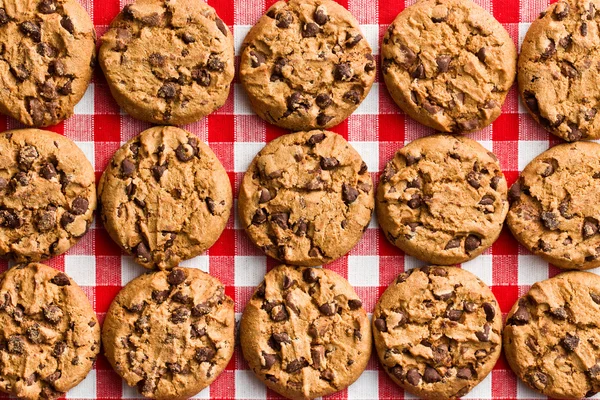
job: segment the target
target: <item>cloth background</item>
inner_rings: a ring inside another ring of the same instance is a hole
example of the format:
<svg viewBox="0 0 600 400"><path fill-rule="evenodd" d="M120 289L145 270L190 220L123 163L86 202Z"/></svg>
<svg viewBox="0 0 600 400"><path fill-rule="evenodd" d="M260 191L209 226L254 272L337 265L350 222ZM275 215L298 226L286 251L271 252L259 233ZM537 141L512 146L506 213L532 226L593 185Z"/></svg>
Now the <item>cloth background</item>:
<svg viewBox="0 0 600 400"><path fill-rule="evenodd" d="M244 172L255 155L266 143L286 132L264 122L254 115L237 78L227 102L223 108L197 123L184 127L209 144L228 172L236 197ZM434 131L406 117L390 98L380 75L367 98L354 115L333 130L348 139L361 154L377 183L382 169L400 146ZM148 128L149 124L135 120L121 112L111 96L101 70L97 68L93 81L83 99L77 106L73 117L50 130L63 134L75 141L91 161L98 179L113 154L122 144ZM111 302L121 287L145 271L119 250L99 223L95 223L85 237L65 255L54 258L46 263L69 274L85 291L102 321ZM246 303L268 269L277 265L277 261L265 257L249 240L238 222L235 202L234 211L220 240L205 254L183 263L187 267L199 268L219 278L226 287L226 293L235 300L236 320L240 317ZM494 292L505 315L515 301L534 283L557 274L559 270L522 248L505 228L499 240L480 257L461 266L478 275ZM348 255L327 266L348 279L362 299L367 312L371 312L379 296L398 274L405 270L422 264L389 244L373 219L362 240ZM559 141L537 125L519 103L515 86L508 95L502 114L494 124L470 136L497 155L508 181L512 184L529 161ZM206 399L236 398L243 399L271 399L279 397L256 379L238 349L224 373L209 387L194 397ZM396 15L415 0L337 0L359 20L364 35L378 56L380 39ZM550 0L474 0L501 21L517 45L522 40L530 24L549 4ZM67 398L84 399L142 398L135 389L128 387L112 370L106 359L101 355L87 378L67 394ZM235 35L236 60L239 64L239 48L247 32L274 0L208 0ZM396 399L409 398L380 368L375 352L367 369L354 385L330 397L338 399ZM503 356L491 374L465 398L493 399L510 398L543 398L517 381ZM110 22L129 0L79 0L92 17L100 38ZM23 127L13 120L0 116L0 130ZM9 264L0 260L0 270L5 270Z"/></svg>

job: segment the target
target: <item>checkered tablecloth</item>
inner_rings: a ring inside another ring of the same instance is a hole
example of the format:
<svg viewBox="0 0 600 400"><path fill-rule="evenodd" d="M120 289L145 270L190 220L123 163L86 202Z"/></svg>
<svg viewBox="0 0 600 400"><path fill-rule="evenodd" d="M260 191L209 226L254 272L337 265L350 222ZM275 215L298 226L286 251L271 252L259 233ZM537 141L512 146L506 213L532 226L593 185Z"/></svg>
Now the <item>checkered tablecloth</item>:
<svg viewBox="0 0 600 400"><path fill-rule="evenodd" d="M229 173L236 197L244 172L255 155L265 143L286 132L267 124L253 114L239 83L236 79L226 106L199 122L185 127L210 145ZM347 138L361 154L376 182L381 170L397 149L408 142L434 132L405 117L391 99L380 74L370 94L354 115L333 130ZM99 67L92 84L70 120L50 129L74 140L93 164L98 178L114 153L122 144L151 126L123 114L111 96ZM65 255L49 260L47 264L64 271L83 287L102 322L112 300L122 286L145 271L120 251L98 222L81 241ZM205 254L183 263L187 267L201 268L220 279L235 302L236 319L239 319L247 301L267 270L277 264L254 247L237 221L237 210L232 215L220 240ZM492 288L505 314L513 304L533 283L555 275L560 271L519 246L506 228L498 241L485 254L461 266L474 273ZM347 278L362 299L369 313L388 284L402 271L422 264L389 244L373 219L360 243L346 257L326 266ZM499 119L491 126L470 136L497 155L510 185L529 161L558 141L536 124L519 103L516 88L512 88ZM226 370L213 384L194 398L227 398L252 399L277 398L277 394L269 390L254 377L238 348ZM337 0L359 20L365 37L378 55L381 37L396 15L415 0ZM475 0L502 23L516 43L522 40L531 22L548 6L550 0ZM100 355L94 368L83 382L67 394L67 398L88 399L141 398L136 390L123 383L104 357ZM208 0L234 33L237 57L242 42L249 29L275 0ZM375 353L367 369L354 385L331 397L338 399L405 399L403 391L392 382L380 368ZM518 381L503 356L491 374L465 398L541 398ZM125 4L124 0L79 0L92 16L99 37L105 32L109 23ZM0 116L0 130L21 128L15 121ZM0 262L0 270L8 267L7 262Z"/></svg>

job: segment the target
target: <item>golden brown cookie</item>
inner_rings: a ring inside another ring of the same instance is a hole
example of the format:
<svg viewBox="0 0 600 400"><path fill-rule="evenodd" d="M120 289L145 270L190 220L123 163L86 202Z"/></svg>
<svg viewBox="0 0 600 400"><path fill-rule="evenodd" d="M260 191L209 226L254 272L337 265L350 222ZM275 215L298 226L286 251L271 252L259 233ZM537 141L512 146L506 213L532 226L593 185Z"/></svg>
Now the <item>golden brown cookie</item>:
<svg viewBox="0 0 600 400"><path fill-rule="evenodd" d="M354 112L370 91L376 75L376 63L370 46L362 34L358 23L348 10L332 0L290 0L276 2L249 32L244 41L240 66L240 80L248 94L251 106L260 117L273 124L296 131L329 128L339 124Z"/></svg>
<svg viewBox="0 0 600 400"><path fill-rule="evenodd" d="M383 75L388 89L396 103L411 117L421 123L442 132L464 133L479 130L491 124L499 115L507 94L515 79L517 54L513 41L501 24L488 12L470 0L421 0L402 11L391 25L384 37L381 49Z"/></svg>
<svg viewBox="0 0 600 400"><path fill-rule="evenodd" d="M234 75L234 58L233 37L226 25L217 15L214 9L201 0L138 0L128 5L112 22L110 28L102 37L99 59L113 97L122 108L133 117L156 124L183 125L197 121L221 107L226 101Z"/></svg>
<svg viewBox="0 0 600 400"><path fill-rule="evenodd" d="M0 112L16 119L25 125L38 127L54 125L68 118L73 114L75 106L83 96L91 79L95 61L95 46L96 34L90 17L77 0L5 0L0 3L0 93Z"/></svg>
<svg viewBox="0 0 600 400"><path fill-rule="evenodd" d="M284 135L268 143L254 159L245 175L240 188L239 205L240 221L253 242L269 256L293 265L316 266L330 262L348 253L360 239L369 223L374 206L373 185L365 163L351 145L340 135L326 131L311 131Z"/></svg>
<svg viewBox="0 0 600 400"><path fill-rule="evenodd" d="M205 251L215 243L223 231L229 217L232 203L231 187L227 173L211 149L187 131L174 127L154 127L143 132L137 137L124 144L115 154L101 178L98 189L98 197L101 203L101 214L104 225L111 237L122 249L135 256L135 261L147 268L170 269L178 265L180 261L192 258Z"/></svg>
<svg viewBox="0 0 600 400"><path fill-rule="evenodd" d="M372 341L369 320L360 300L348 282L342 277L330 270L315 268L299 268L288 266L279 266L268 272L244 310L240 326L240 337L243 355L256 375L270 388L290 399L308 399L328 395L344 389L357 379L366 367L371 354Z"/></svg>
<svg viewBox="0 0 600 400"><path fill-rule="evenodd" d="M524 169L519 180L512 187L509 194L511 205L507 220L508 225L518 241L535 254L539 255L549 262L561 268L584 270L600 266L600 174L600 144L588 142L579 142L556 146L537 157Z"/></svg>
<svg viewBox="0 0 600 400"><path fill-rule="evenodd" d="M428 399L449 399L463 397L489 374L499 358L502 344L502 314L496 299L491 290L478 278L470 272L454 267L424 267L404 272L389 286L377 303L373 316L373 330L377 352L385 370L396 383L412 394Z"/></svg>
<svg viewBox="0 0 600 400"><path fill-rule="evenodd" d="M18 262L40 261L65 252L75 244L87 231L92 222L94 210L96 209L96 193L94 169L82 151L68 138L54 133L35 129L25 129L0 133L0 257L13 258Z"/></svg>
<svg viewBox="0 0 600 400"><path fill-rule="evenodd" d="M34 400L39 399L56 399L81 382L91 370L100 348L100 328L95 314L85 294L77 284L65 274L42 264L19 264L0 276L0 361L2 365L0 372L0 390L22 399Z"/></svg>
<svg viewBox="0 0 600 400"><path fill-rule="evenodd" d="M399 150L386 167L381 177L377 195L377 207L378 221L390 242L408 254L430 263L442 265L451 265L468 261L476 257L493 244L500 234L508 209L507 184L495 155L473 140L460 136L434 135L416 140Z"/></svg>
<svg viewBox="0 0 600 400"><path fill-rule="evenodd" d="M519 59L519 89L524 104L534 119L550 132L567 141L576 141L582 139L600 139L600 118L596 115L600 107L596 99L600 94L600 74L596 65L600 43L598 23L600 19L600 0L562 0L553 4L532 23L525 37Z"/></svg>
<svg viewBox="0 0 600 400"><path fill-rule="evenodd" d="M504 347L507 359L514 372L530 387L549 397L578 399L595 395L600 389L600 325L597 318L600 313L600 276L585 272L567 272L550 279L534 284L526 295L520 298L509 313L504 331Z"/></svg>
<svg viewBox="0 0 600 400"><path fill-rule="evenodd" d="M224 294L225 289L219 280L197 269L176 268L171 271L161 271L144 274L127 284L112 302L103 325L102 340L106 356L117 373L131 386L136 386L143 396L160 400L183 399L193 396L212 383L222 372L233 355L235 318L233 300Z"/></svg>

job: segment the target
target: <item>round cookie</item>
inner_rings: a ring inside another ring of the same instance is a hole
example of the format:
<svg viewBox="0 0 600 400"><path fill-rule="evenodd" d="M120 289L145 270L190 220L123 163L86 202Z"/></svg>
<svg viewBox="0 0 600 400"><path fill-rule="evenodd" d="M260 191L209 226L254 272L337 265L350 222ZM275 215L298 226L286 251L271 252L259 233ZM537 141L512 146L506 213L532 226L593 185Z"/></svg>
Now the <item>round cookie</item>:
<svg viewBox="0 0 600 400"><path fill-rule="evenodd" d="M384 36L381 50L383 75L390 94L403 111L418 122L442 132L463 133L479 130L491 124L499 116L507 94L515 79L517 52L512 39L500 23L485 10L470 0L422 0L407 8L398 15Z"/></svg>
<svg viewBox="0 0 600 400"><path fill-rule="evenodd" d="M96 206L96 193L94 169L82 151L70 139L54 133L35 129L25 129L0 133L0 257L13 258L18 262L40 261L65 252L75 244L87 231L91 224Z"/></svg>
<svg viewBox="0 0 600 400"><path fill-rule="evenodd" d="M550 132L566 141L576 141L582 139L600 139L600 116L596 115L600 107L595 98L600 97L600 73L596 65L596 58L600 56L600 41L598 24L600 20L600 0L562 0L553 4L532 23L524 39L519 60L519 71L518 76L519 90L525 106L534 119Z"/></svg>
<svg viewBox="0 0 600 400"><path fill-rule="evenodd" d="M90 82L95 64L95 48L96 34L90 17L77 0L33 0L24 2L20 1L5 1L0 4L0 83L0 112L16 119L25 125L40 127L54 125L73 115L75 105L81 100Z"/></svg>
<svg viewBox="0 0 600 400"><path fill-rule="evenodd" d="M567 272L550 279L534 284L526 295L520 298L509 313L504 331L504 349L509 364L518 377L533 389L553 398L567 398L578 399L595 395L600 389L600 327L598 321L600 310L600 276L587 272Z"/></svg>
<svg viewBox="0 0 600 400"><path fill-rule="evenodd" d="M105 355L117 373L131 386L136 386L143 396L162 400L183 399L193 396L212 383L224 370L233 354L235 341L234 336L235 321L233 300L225 295L225 289L219 280L197 269L176 268L171 271L161 271L144 274L127 284L112 302L103 324L102 337Z"/></svg>
<svg viewBox="0 0 600 400"><path fill-rule="evenodd" d="M315 268L299 268L282 265L268 272L244 310L240 325L240 340L244 357L253 371L269 388L290 399L310 399L327 395L343 390L355 381L365 369L371 354L372 341L369 320L360 300L347 280L331 270Z"/></svg>
<svg viewBox="0 0 600 400"><path fill-rule="evenodd" d="M499 358L502 344L502 314L496 299L491 290L478 278L470 272L454 267L425 267L404 272L388 287L376 305L373 317L373 329L376 349L384 368L393 381L412 394L428 399L443 399L458 398L467 394L489 374Z"/></svg>
<svg viewBox="0 0 600 400"><path fill-rule="evenodd" d="M452 265L468 261L476 257L493 244L500 234L509 207L507 199L507 184L495 155L473 140L461 136L433 135L416 140L399 150L383 171L377 193L377 211L379 223L390 242L408 254L430 263L442 265Z"/></svg>
<svg viewBox="0 0 600 400"><path fill-rule="evenodd" d="M253 242L268 255L288 264L308 266L318 266L332 261L348 253L361 238L370 221L374 205L373 184L366 165L360 156L342 136L328 131L311 131L284 135L267 144L254 159L245 175L240 188L239 199L239 209L240 221Z"/></svg>
<svg viewBox="0 0 600 400"><path fill-rule="evenodd" d="M135 256L135 262L148 268L170 269L178 265L180 261L192 258L204 252L216 242L226 226L232 204L232 191L227 173L211 149L190 133L175 127L152 127L123 145L115 154L103 174L98 187L98 197L101 203L101 214L104 225L113 240L125 251Z"/></svg>
<svg viewBox="0 0 600 400"><path fill-rule="evenodd" d="M588 142L579 142L556 146L537 157L524 169L519 180L510 189L509 198L511 205L507 220L508 225L516 239L532 252L542 257L547 261L561 268L585 270L600 266L600 205L597 201L600 197L600 144Z"/></svg>
<svg viewBox="0 0 600 400"><path fill-rule="evenodd" d="M249 32L243 43L240 66L240 80L248 94L251 106L260 117L271 123L294 131L329 128L342 122L355 111L368 94L375 79L376 63L370 46L362 34L357 20L342 6L331 0L290 0L276 2Z"/></svg>
<svg viewBox="0 0 600 400"><path fill-rule="evenodd" d="M76 283L65 274L42 264L19 264L0 275L0 336L2 340L0 380L0 390L22 399L56 399L63 396L66 392L80 383L89 374L100 348L100 327L93 309L86 295Z"/></svg>
<svg viewBox="0 0 600 400"><path fill-rule="evenodd" d="M138 0L126 7L112 22L109 29L103 36L99 56L99 60L112 94L119 105L132 117L156 124L183 125L197 121L221 107L226 101L234 75L234 58L233 37L226 25L217 15L214 9L201 0Z"/></svg>

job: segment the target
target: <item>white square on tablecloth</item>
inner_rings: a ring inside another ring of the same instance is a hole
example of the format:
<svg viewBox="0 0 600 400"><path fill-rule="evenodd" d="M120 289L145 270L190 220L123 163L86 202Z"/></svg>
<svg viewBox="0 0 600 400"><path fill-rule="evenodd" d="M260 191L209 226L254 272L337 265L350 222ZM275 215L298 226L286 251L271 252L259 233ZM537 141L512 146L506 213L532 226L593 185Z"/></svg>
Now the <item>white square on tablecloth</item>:
<svg viewBox="0 0 600 400"><path fill-rule="evenodd" d="M68 391L65 397L75 399L92 398L96 398L96 386L97 382L96 377L96 370L91 370L85 379L78 385L72 389Z"/></svg>
<svg viewBox="0 0 600 400"><path fill-rule="evenodd" d="M374 399L379 397L378 372L379 371L365 370L362 374L353 384L348 387L348 400L359 399Z"/></svg>
<svg viewBox="0 0 600 400"><path fill-rule="evenodd" d="M193 268L201 270L209 274L209 256L205 254L194 257L194 258L180 262L180 266L188 268Z"/></svg>
<svg viewBox="0 0 600 400"><path fill-rule="evenodd" d="M236 116L243 115L254 115L248 97L241 84L234 84L234 112Z"/></svg>
<svg viewBox="0 0 600 400"><path fill-rule="evenodd" d="M369 93L362 103L358 107L354 114L357 115L379 115L379 95L380 87L379 83L374 83Z"/></svg>
<svg viewBox="0 0 600 400"><path fill-rule="evenodd" d="M251 370L235 370L235 394L236 398L245 399L266 399L266 387L263 383L259 381Z"/></svg>
<svg viewBox="0 0 600 400"><path fill-rule="evenodd" d="M362 256L350 255L348 258L348 282L354 287L379 286L379 256Z"/></svg>
<svg viewBox="0 0 600 400"><path fill-rule="evenodd" d="M95 168L95 142L91 142L77 141L75 143L84 154L93 167Z"/></svg>
<svg viewBox="0 0 600 400"><path fill-rule="evenodd" d="M267 265L267 261L265 256L234 256L235 270L235 278L234 276L235 286L252 286L250 287L258 286L262 281L266 273Z"/></svg>
<svg viewBox="0 0 600 400"><path fill-rule="evenodd" d="M244 40L247 34L253 26L250 25L235 25L233 28L234 37L235 55L240 57L241 53L241 48Z"/></svg>
<svg viewBox="0 0 600 400"><path fill-rule="evenodd" d="M524 40L525 36L531 25L531 23L525 22L521 22L518 24L519 28L519 38L518 42L519 52L520 52L522 44Z"/></svg>
<svg viewBox="0 0 600 400"><path fill-rule="evenodd" d="M73 279L80 286L94 286L96 283L96 261L95 256L77 255L72 255L66 254L64 261L65 273Z"/></svg>
<svg viewBox="0 0 600 400"><path fill-rule="evenodd" d="M549 264L540 257L533 255L518 255L518 285L522 286L527 285L532 285L537 282L548 279L549 275Z"/></svg>
<svg viewBox="0 0 600 400"><path fill-rule="evenodd" d="M137 388L129 386L123 379L122 382L122 399L136 399L143 398L143 396L138 392Z"/></svg>
<svg viewBox="0 0 600 400"><path fill-rule="evenodd" d="M485 379L474 388L469 393L462 397L464 399L485 399L492 398L492 374L490 373Z"/></svg>
<svg viewBox="0 0 600 400"><path fill-rule="evenodd" d="M255 142L234 142L234 157L235 155L234 164L235 172L246 172L250 164L259 151L265 146L265 143Z"/></svg>
<svg viewBox="0 0 600 400"><path fill-rule="evenodd" d="M369 172L379 171L379 146L378 142L354 141L349 143L357 150L357 151L363 160L367 165Z"/></svg>
<svg viewBox="0 0 600 400"><path fill-rule="evenodd" d="M191 397L193 399L210 399L210 386L207 387L197 394Z"/></svg>
<svg viewBox="0 0 600 400"><path fill-rule="evenodd" d="M539 393L530 388L524 383L519 379L517 381L517 398L520 399L547 399L547 397L542 395ZM487 397L490 398L492 397Z"/></svg>
<svg viewBox="0 0 600 400"><path fill-rule="evenodd" d="M462 268L474 274L480 278L486 285L491 286L493 285L493 259L492 255L484 254L475 258L475 259L462 264Z"/></svg>
<svg viewBox="0 0 600 400"><path fill-rule="evenodd" d="M549 148L549 141L519 141L518 146L518 165L519 171L522 171L531 161Z"/></svg>
<svg viewBox="0 0 600 400"><path fill-rule="evenodd" d="M134 257L127 255L121 256L121 284L124 286L132 280L136 278L149 270L134 262Z"/></svg>
<svg viewBox="0 0 600 400"><path fill-rule="evenodd" d="M379 54L379 25L375 24L361 24L360 28L365 38L368 42L371 47L374 54Z"/></svg>
<svg viewBox="0 0 600 400"><path fill-rule="evenodd" d="M74 108L74 115L94 115L95 108L94 105L94 84L90 84L87 89L84 95L78 104Z"/></svg>
<svg viewBox="0 0 600 400"><path fill-rule="evenodd" d="M428 263L420 260L414 257L407 255L405 257L405 271L410 269L417 268L430 265Z"/></svg>

